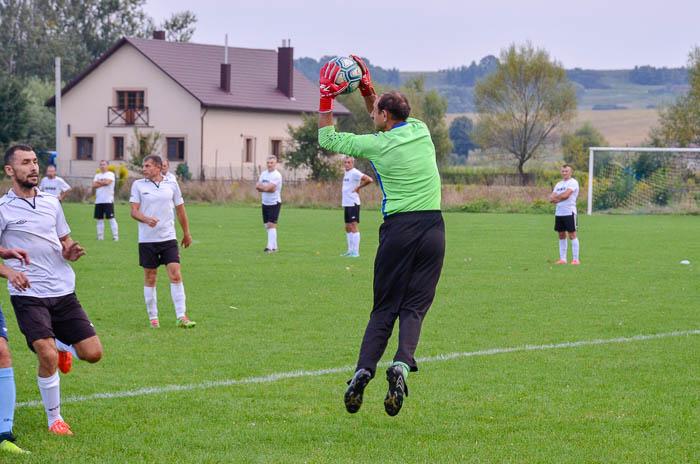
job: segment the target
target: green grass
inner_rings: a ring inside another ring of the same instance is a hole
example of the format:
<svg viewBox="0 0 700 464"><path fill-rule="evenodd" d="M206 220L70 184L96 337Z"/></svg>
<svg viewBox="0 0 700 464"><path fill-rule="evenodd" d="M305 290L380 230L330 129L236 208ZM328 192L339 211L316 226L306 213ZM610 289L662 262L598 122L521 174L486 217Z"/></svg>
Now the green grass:
<svg viewBox="0 0 700 464"><path fill-rule="evenodd" d="M382 410L386 384L381 371L367 389L363 408L355 416L346 413L341 399L352 371L110 399L97 399L63 404L62 413L76 435L68 438L48 435L43 406L27 406L17 409L15 431L33 455L24 459L2 456L2 463L151 462L358 462L698 462L700 335L685 335L650 340L507 353L425 362L408 379L410 393L399 416L390 419ZM339 258L346 245L341 211L283 208L279 228L280 254L264 256L265 236L258 208L188 205L195 244L181 253L189 316L199 323L193 330L177 329L166 276L162 270L158 283L161 330L149 329L142 293L143 274L138 265L135 221L129 218L126 204L117 206L121 242L96 242L90 205L64 205L74 236L89 252L75 265L78 296L95 324L105 348L104 360L93 366L78 361L62 381L62 398L264 376L281 373L353 366L371 306L372 266L380 216L376 210L363 212L361 259ZM580 218L581 266L555 266L557 247L552 216L446 213L447 253L436 300L426 319L417 356L622 337L700 329L697 234L700 218L685 216L597 216ZM39 400L35 360L18 330L6 291L0 298L8 321L19 402ZM390 360L397 343L393 337L384 360Z"/></svg>

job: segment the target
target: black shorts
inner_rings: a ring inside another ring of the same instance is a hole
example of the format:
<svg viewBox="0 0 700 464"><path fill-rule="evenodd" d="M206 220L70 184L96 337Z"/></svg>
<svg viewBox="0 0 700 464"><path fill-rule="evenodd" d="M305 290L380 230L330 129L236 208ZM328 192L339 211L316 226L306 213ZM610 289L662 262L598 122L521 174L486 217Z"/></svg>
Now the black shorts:
<svg viewBox="0 0 700 464"><path fill-rule="evenodd" d="M174 239L162 242L157 242L139 243L139 263L141 267L152 269L156 268L161 265L166 265L170 263L180 263L180 255L177 240Z"/></svg>
<svg viewBox="0 0 700 464"><path fill-rule="evenodd" d="M568 216L555 216L555 223L554 230L558 232L567 232L571 233L577 231L578 226L577 221L577 215L573 213Z"/></svg>
<svg viewBox="0 0 700 464"><path fill-rule="evenodd" d="M360 205L356 204L351 207L344 207L344 219L346 224L354 222L360 223Z"/></svg>
<svg viewBox="0 0 700 464"><path fill-rule="evenodd" d="M8 340L8 331L6 322L3 314L1 306L0 308L0 337L2 337Z"/></svg>
<svg viewBox="0 0 700 464"><path fill-rule="evenodd" d="M277 223L281 207L281 203L279 202L274 205L262 205L262 211L263 223Z"/></svg>
<svg viewBox="0 0 700 464"><path fill-rule="evenodd" d="M110 219L114 218L114 203L95 203L94 218L97 219L103 219L105 218Z"/></svg>
<svg viewBox="0 0 700 464"><path fill-rule="evenodd" d="M96 335L95 329L74 293L65 296L44 298L12 295L10 299L14 309L19 327L25 338L30 349L34 351L32 343L37 340L47 338L57 338L67 345L71 345Z"/></svg>

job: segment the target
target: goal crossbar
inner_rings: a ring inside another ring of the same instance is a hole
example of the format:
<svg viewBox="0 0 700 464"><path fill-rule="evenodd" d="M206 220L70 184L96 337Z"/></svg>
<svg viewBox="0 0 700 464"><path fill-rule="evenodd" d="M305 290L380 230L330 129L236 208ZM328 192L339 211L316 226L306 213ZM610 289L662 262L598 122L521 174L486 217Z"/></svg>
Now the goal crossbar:
<svg viewBox="0 0 700 464"><path fill-rule="evenodd" d="M592 215L593 195L594 161L594 152L671 152L675 153L692 152L700 153L700 148L670 148L648 147L589 147L589 171L588 190L587 215Z"/></svg>

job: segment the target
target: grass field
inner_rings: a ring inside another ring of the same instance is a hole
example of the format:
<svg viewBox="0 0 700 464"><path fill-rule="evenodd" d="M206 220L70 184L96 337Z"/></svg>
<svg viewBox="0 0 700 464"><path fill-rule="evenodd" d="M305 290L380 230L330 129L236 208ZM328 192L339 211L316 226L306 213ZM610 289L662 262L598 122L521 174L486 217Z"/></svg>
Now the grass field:
<svg viewBox="0 0 700 464"><path fill-rule="evenodd" d="M597 216L580 218L581 266L556 266L557 248L552 216L446 213L447 253L437 298L427 317L417 355L426 359L408 379L409 395L399 416L388 418L382 404L386 388L382 367L367 389L363 408L355 415L346 414L342 400L371 307L372 264L380 219L378 211L363 211L361 259L339 258L346 244L341 210L282 209L279 228L280 254L264 256L265 235L258 208L188 205L195 244L181 253L189 316L199 323L193 330L176 329L166 276L161 272L158 288L162 329L149 330L143 297L143 274L137 263L136 226L124 204L117 207L121 242L96 242L90 205L68 204L64 207L75 237L89 252L75 265L78 296L92 318L104 344L105 358L96 366L75 361L72 373L62 376L63 415L75 434L71 437L49 436L36 382L36 361L19 333L6 291L0 298L8 322L18 393L15 433L33 454L25 458L0 457L1 462L45 463L318 462L552 462L698 462L700 458L700 341L698 216ZM540 346L597 340L603 342L566 346ZM389 362L396 345L393 339L384 360ZM644 339L629 339L639 335L669 335Z"/></svg>

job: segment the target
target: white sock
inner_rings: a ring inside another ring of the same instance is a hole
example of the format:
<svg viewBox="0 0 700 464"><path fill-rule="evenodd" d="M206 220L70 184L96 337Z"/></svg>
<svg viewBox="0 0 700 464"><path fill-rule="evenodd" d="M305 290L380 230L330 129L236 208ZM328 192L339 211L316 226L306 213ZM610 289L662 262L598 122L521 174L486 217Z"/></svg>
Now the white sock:
<svg viewBox="0 0 700 464"><path fill-rule="evenodd" d="M271 228L269 229L268 230L268 248L277 250L277 229L275 228Z"/></svg>
<svg viewBox="0 0 700 464"><path fill-rule="evenodd" d="M104 230L105 226L104 224L104 220L98 218L97 223L97 233L98 239L102 240L104 237Z"/></svg>
<svg viewBox="0 0 700 464"><path fill-rule="evenodd" d="M573 259L574 260L578 260L579 258L579 240L580 239L576 238L571 240Z"/></svg>
<svg viewBox="0 0 700 464"><path fill-rule="evenodd" d="M351 232L346 232L347 241L348 245L348 253L352 253L353 251L353 246L354 242L353 233Z"/></svg>
<svg viewBox="0 0 700 464"><path fill-rule="evenodd" d="M177 318L183 317L186 312L186 297L183 283L181 282L179 283L171 283L171 295L175 309Z"/></svg>
<svg viewBox="0 0 700 464"><path fill-rule="evenodd" d="M55 341L56 346L59 351L70 352L76 359L80 359L74 346L72 345L68 345L56 338Z"/></svg>
<svg viewBox="0 0 700 464"><path fill-rule="evenodd" d="M60 414L60 380L58 372L57 370L53 375L47 378L38 377L38 383L42 400L44 404L49 426L50 427L56 419L63 420Z"/></svg>
<svg viewBox="0 0 700 464"><path fill-rule="evenodd" d="M115 218L114 218L109 219L109 220L112 233L114 239L117 239L118 237L118 226L117 222Z"/></svg>
<svg viewBox="0 0 700 464"><path fill-rule="evenodd" d="M558 240L560 241L559 242L560 260L566 261L567 259L567 242L566 238Z"/></svg>
<svg viewBox="0 0 700 464"><path fill-rule="evenodd" d="M157 294L156 287L150 287L144 286L144 296L147 308L148 315L150 320L157 319L158 315L157 302Z"/></svg>
<svg viewBox="0 0 700 464"><path fill-rule="evenodd" d="M359 254L360 236L360 232L355 232L357 233L353 233L353 251L355 254Z"/></svg>

